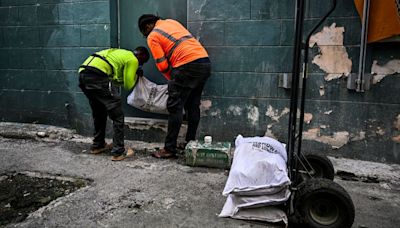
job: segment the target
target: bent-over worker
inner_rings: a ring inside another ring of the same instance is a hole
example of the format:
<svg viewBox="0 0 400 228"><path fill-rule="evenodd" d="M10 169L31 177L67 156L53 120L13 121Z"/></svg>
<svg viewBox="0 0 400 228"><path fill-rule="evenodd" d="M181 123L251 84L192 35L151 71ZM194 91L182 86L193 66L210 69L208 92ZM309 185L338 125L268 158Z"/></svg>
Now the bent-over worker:
<svg viewBox="0 0 400 228"><path fill-rule="evenodd" d="M112 48L100 51L88 57L79 68L79 86L88 99L92 112L94 127L94 136L93 143L91 147L91 154L97 154L105 151L111 148L112 161L118 161L123 160L127 156L124 145L124 115L122 109L122 103L120 91L120 86L127 90L131 90L134 86L137 80L137 73L142 74L141 66L149 60L149 51L144 47L138 47L133 52L128 50ZM105 138L107 117L111 118L113 125L113 141L112 145L105 142Z"/></svg>

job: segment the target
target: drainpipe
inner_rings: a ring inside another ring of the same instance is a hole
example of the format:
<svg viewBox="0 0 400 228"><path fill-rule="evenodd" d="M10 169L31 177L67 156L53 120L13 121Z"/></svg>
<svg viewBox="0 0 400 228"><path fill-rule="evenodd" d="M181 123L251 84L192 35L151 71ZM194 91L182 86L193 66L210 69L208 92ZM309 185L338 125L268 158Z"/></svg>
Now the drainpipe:
<svg viewBox="0 0 400 228"><path fill-rule="evenodd" d="M119 49L120 47L120 30L121 32L120 27L120 0L117 0L117 45Z"/></svg>
<svg viewBox="0 0 400 228"><path fill-rule="evenodd" d="M365 64L366 54L366 50L368 34L369 11L370 9L370 0L364 0L363 14L362 23L361 39L360 50L359 68L358 77L356 80L356 91L359 92L364 92L364 84L365 84L364 80Z"/></svg>

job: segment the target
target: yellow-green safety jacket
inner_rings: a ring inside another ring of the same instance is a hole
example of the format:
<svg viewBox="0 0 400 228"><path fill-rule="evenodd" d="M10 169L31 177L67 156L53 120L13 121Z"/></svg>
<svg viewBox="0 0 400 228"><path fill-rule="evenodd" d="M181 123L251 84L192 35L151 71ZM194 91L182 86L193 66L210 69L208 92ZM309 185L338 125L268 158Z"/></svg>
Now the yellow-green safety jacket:
<svg viewBox="0 0 400 228"><path fill-rule="evenodd" d="M126 90L131 90L134 86L137 80L136 72L139 64L138 60L132 51L121 49L112 48L97 52L87 58L79 68L79 73L85 69L90 69L99 70L110 77L116 85L123 85Z"/></svg>

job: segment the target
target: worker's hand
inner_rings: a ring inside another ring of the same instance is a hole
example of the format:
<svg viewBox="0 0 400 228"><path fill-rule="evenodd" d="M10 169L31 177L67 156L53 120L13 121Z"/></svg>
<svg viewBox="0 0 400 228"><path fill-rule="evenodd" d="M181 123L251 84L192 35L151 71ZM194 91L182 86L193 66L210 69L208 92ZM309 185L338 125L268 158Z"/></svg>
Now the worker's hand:
<svg viewBox="0 0 400 228"><path fill-rule="evenodd" d="M142 77L143 75L143 69L140 67L139 67L136 72L136 73L138 77Z"/></svg>

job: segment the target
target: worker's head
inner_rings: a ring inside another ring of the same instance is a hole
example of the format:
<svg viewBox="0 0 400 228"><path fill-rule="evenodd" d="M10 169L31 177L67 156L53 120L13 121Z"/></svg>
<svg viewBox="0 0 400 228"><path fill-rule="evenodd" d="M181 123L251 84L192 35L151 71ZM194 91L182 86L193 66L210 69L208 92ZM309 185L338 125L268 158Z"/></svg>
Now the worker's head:
<svg viewBox="0 0 400 228"><path fill-rule="evenodd" d="M146 50L148 49L142 46L140 46L136 48L133 52L134 54L137 58L139 62L139 64L140 66L147 62L149 59L150 55L148 50Z"/></svg>
<svg viewBox="0 0 400 228"><path fill-rule="evenodd" d="M148 36L153 29L155 25L155 23L161 18L152 14L144 14L138 18L138 26L142 34L146 37Z"/></svg>

